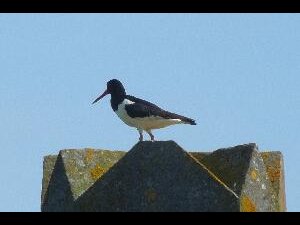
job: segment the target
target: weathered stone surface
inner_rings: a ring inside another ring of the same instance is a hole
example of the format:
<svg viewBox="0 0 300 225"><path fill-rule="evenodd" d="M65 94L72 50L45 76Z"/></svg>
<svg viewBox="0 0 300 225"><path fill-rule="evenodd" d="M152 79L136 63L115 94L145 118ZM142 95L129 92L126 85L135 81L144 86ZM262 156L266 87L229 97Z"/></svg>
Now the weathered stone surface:
<svg viewBox="0 0 300 225"><path fill-rule="evenodd" d="M114 164L122 157L124 156L125 152L117 151L100 150L88 149L78 150L73 149L65 150L61 150L58 156L49 156L45 157L44 162L43 187L42 196L42 211L73 211L74 203L78 197L82 194L97 180Z"/></svg>
<svg viewBox="0 0 300 225"><path fill-rule="evenodd" d="M277 210L281 212L287 211L286 210L285 190L284 169L283 155L278 151L274 152L262 152L261 155L263 159L269 179L273 188L275 192Z"/></svg>
<svg viewBox="0 0 300 225"><path fill-rule="evenodd" d="M193 152L189 153L185 151L173 141L165 142L141 142L137 144L128 152L86 149L82 150L61 150L58 156L48 156L44 158L44 169L42 199L42 211L285 211L285 201L283 167L283 159L280 152L259 153L256 144L242 145L225 149L220 149L211 153L205 152Z"/></svg>
<svg viewBox="0 0 300 225"><path fill-rule="evenodd" d="M141 142L137 144L105 174L87 191L76 200L76 210L83 211L237 211L239 202L235 194L221 182L213 176L200 164L172 140L168 142Z"/></svg>
<svg viewBox="0 0 300 225"><path fill-rule="evenodd" d="M265 165L261 156L258 151L256 144L249 144L247 145L242 145L230 148L217 150L202 159L202 162L217 176L221 179L234 191L239 195L241 211L276 211L276 197L274 191L267 175Z"/></svg>
<svg viewBox="0 0 300 225"><path fill-rule="evenodd" d="M55 176L51 174L53 174L54 167L57 159L57 156L55 155L44 156L43 167L43 172L42 187L41 200L42 204L44 203L46 198L49 196L45 197L46 193L48 190L48 186L50 182L51 176Z"/></svg>

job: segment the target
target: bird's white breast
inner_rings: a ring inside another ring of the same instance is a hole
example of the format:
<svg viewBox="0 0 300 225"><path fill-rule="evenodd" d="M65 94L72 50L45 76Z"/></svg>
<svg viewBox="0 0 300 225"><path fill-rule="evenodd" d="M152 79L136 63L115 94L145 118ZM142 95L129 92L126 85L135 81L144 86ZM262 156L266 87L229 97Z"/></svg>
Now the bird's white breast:
<svg viewBox="0 0 300 225"><path fill-rule="evenodd" d="M184 123L179 119L166 119L158 116L142 117L137 117L133 118L128 115L125 109L126 104L127 105L133 104L135 103L127 99L124 99L123 102L118 105L118 109L115 111L118 116L123 122L129 126L135 127L139 129L146 130L157 129L165 127L170 125Z"/></svg>
<svg viewBox="0 0 300 225"><path fill-rule="evenodd" d="M128 105L133 104L135 103L127 99L124 99L123 102L118 105L118 109L115 111L119 118L125 123L130 126L135 126L135 124L133 120L127 113L125 109L125 105Z"/></svg>

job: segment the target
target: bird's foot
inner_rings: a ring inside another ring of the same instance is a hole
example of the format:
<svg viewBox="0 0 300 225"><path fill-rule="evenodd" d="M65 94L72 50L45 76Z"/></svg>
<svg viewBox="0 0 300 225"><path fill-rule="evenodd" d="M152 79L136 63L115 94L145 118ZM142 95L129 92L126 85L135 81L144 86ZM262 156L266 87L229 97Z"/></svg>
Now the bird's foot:
<svg viewBox="0 0 300 225"><path fill-rule="evenodd" d="M151 139L151 143L152 142L156 141L154 140L154 136L149 129L148 131L146 131L149 135Z"/></svg>
<svg viewBox="0 0 300 225"><path fill-rule="evenodd" d="M151 140L151 142L155 142L154 136L150 131L149 133Z"/></svg>
<svg viewBox="0 0 300 225"><path fill-rule="evenodd" d="M139 136L139 142L142 142L143 140L143 131L139 129L138 128Z"/></svg>

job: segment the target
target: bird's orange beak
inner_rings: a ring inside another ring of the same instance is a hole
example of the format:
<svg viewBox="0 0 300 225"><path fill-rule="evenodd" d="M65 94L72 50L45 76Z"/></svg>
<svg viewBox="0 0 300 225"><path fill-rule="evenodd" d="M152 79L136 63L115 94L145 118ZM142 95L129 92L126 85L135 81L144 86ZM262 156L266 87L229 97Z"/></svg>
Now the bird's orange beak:
<svg viewBox="0 0 300 225"><path fill-rule="evenodd" d="M102 95L101 95L97 98L96 98L92 104L96 103L97 102L102 98L108 94L109 94L108 90L105 90Z"/></svg>

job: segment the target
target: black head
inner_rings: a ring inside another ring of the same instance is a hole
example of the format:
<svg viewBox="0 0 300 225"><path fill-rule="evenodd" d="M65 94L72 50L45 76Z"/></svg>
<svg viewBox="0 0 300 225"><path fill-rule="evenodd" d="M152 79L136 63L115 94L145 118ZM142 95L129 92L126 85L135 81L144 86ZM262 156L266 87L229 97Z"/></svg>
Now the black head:
<svg viewBox="0 0 300 225"><path fill-rule="evenodd" d="M124 97L126 94L125 89L121 82L120 81L116 79L113 79L107 82L107 88L103 93L103 94L98 97L92 104L94 104L95 103L108 94L111 94L113 96L120 97Z"/></svg>
<svg viewBox="0 0 300 225"><path fill-rule="evenodd" d="M107 90L109 94L113 94L114 96L114 94L118 95L121 94L125 94L125 89L121 82L120 81L116 79L113 79L107 82Z"/></svg>

